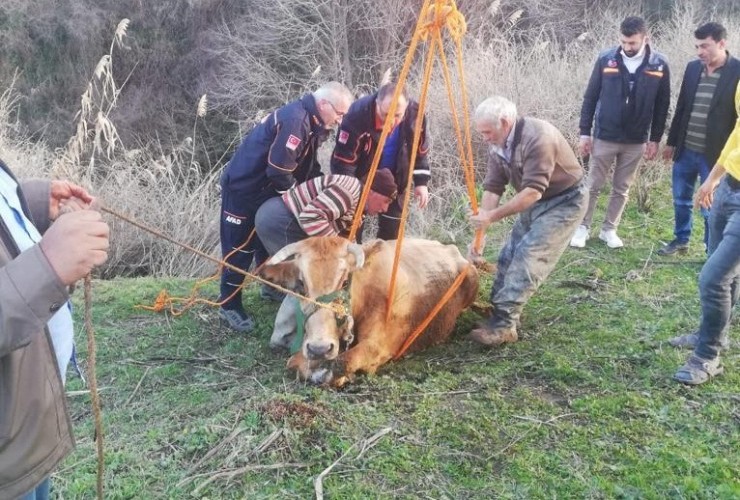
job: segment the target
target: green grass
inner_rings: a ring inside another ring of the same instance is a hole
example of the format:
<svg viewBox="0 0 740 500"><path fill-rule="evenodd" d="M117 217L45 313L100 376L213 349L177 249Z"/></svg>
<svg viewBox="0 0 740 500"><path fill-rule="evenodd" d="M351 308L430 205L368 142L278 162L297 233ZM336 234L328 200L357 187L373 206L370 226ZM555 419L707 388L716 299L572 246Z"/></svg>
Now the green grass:
<svg viewBox="0 0 740 500"><path fill-rule="evenodd" d="M740 494L740 365L737 347L724 356L726 374L699 388L687 388L670 380L688 353L668 347L666 339L695 327L699 309L696 280L704 256L697 233L689 256L660 258L654 253L671 235L670 195L664 185L654 191L653 213L639 213L631 202L620 231L628 247L615 251L592 239L584 250L568 249L553 274L525 308L520 343L486 351L464 338L478 316L466 311L451 342L383 367L376 376L364 376L341 392L298 383L284 368L286 357L267 348L275 305L262 302L253 288L247 295L247 307L259 314L258 331L245 337L221 326L213 309L200 306L178 319L134 309L135 304L152 302L161 287L185 296L192 282L145 278L95 282L94 313L105 428L105 484L108 498L312 498L316 476L344 455L323 479L326 498L738 498ZM77 449L55 476L54 483L65 499L94 497L95 461L90 401L85 395L72 397L70 408L78 440ZM495 253L504 232L500 228L489 239L489 251ZM484 301L491 287L488 275L479 294ZM68 390L83 390L80 380L72 378ZM84 358L84 334L80 331L78 345ZM374 442L366 441L382 430L388 431ZM603 195L595 221L603 216Z"/></svg>

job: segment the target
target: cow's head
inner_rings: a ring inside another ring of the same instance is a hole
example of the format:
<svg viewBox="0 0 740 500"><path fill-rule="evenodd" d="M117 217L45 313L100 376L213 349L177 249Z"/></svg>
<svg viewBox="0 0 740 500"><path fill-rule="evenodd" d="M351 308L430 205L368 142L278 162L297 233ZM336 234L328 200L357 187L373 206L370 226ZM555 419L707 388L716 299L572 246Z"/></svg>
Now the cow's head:
<svg viewBox="0 0 740 500"><path fill-rule="evenodd" d="M350 273L364 265L365 255L361 246L339 237L320 237L308 239L288 245L275 254L263 267L260 274L268 280L315 300L330 302L335 298L337 292L348 289ZM341 343L351 334L352 322L351 318L338 315L329 309L319 307L306 301L300 301L304 319L304 336L301 348L306 359L316 361L333 359L337 357ZM345 305L347 313L351 313L349 299Z"/></svg>

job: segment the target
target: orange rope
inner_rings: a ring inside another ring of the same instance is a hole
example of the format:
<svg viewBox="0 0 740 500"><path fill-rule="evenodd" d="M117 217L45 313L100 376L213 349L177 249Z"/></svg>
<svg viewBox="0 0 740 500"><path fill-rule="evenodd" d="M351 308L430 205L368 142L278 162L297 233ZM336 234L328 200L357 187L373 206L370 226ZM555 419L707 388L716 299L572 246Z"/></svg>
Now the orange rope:
<svg viewBox="0 0 740 500"><path fill-rule="evenodd" d="M475 189L475 173L473 160L472 139L470 129L470 115L468 107L469 102L463 64L462 37L452 37L455 43L458 73L458 77L460 82L463 113L463 118L466 125L465 130L465 138L469 163L466 169L467 174L467 185L472 212L477 215L479 209ZM475 234L473 248L480 254L482 254L485 231L479 229Z"/></svg>
<svg viewBox="0 0 740 500"><path fill-rule="evenodd" d="M405 231L405 227L408 215L408 208L410 197L411 185L413 181L413 176L411 170L408 174L407 184L404 194L404 199L395 250L393 265L386 302L386 322L389 320L391 312L391 305L393 301L395 293L395 286L400 259L400 255ZM428 91L428 85L431 78L431 72L433 68L435 47L431 46L428 51L423 83L419 104L418 114L417 114L409 164L411 169L415 163L418 151Z"/></svg>
<svg viewBox="0 0 740 500"><path fill-rule="evenodd" d="M461 285L465 277L466 277L469 265L468 264L457 277L451 286L443 296L438 303L430 312L427 316L417 327L406 340L394 358L396 360L403 356L411 345L426 328L436 316L445 304L451 299L453 295Z"/></svg>
<svg viewBox="0 0 740 500"><path fill-rule="evenodd" d="M442 28L446 27L453 39L460 40L466 31L466 25L464 17L457 9L454 0L435 0L434 5L426 5L419 18L428 20L421 28L421 37L425 40L432 38L430 45L424 72L419 103L419 110L416 121L410 161L410 168L414 167L418 151L419 142L435 53L438 48L443 63L445 76L448 86L448 94L456 124L457 122L456 111L449 81L449 71L444 53L441 35ZM395 286L406 222L408 217L408 208L413 177L409 171L400 221L399 233L397 237L394 260L386 303L386 323L389 319L395 292ZM469 162L461 146L459 149L461 162L465 169L465 173L471 205L476 213L478 209L474 181L474 173L472 161L472 144L469 148ZM483 233L479 232L476 236L474 248L481 250ZM463 141L458 129L458 140L461 145ZM466 124L470 124L466 112L465 117ZM469 144L471 144L469 131L467 137ZM467 110L467 103L464 101L464 109Z"/></svg>
<svg viewBox="0 0 740 500"><path fill-rule="evenodd" d="M175 317L180 316L195 305L199 303L215 307L219 307L230 300L250 282L245 280L227 297L220 301L213 301L196 296L199 289L209 282L219 278L224 266L219 266L217 272L213 275L198 281L192 288L189 297L171 297L166 289L162 289L151 306L143 305L137 305L133 307L136 309L142 309L157 312L161 312L166 309ZM256 233L254 228L247 238L245 242L231 251L224 257L224 261L228 260L232 255L246 247L250 242ZM184 303L179 309L175 309L175 303Z"/></svg>
<svg viewBox="0 0 740 500"><path fill-rule="evenodd" d="M362 221L366 201L378 166L382 155L382 151L395 119L395 113L399 97L406 82L417 46L422 36L422 29L424 25L424 15L421 15L418 20L406 57L404 64L398 78L398 80L391 103L367 178L359 202L348 238L351 241L355 241L357 232ZM422 9L422 13L426 12L432 0L425 0Z"/></svg>
<svg viewBox="0 0 740 500"><path fill-rule="evenodd" d="M261 283L266 284L286 294L290 295L319 307L327 309L339 316L348 316L346 309L340 305L332 303L322 303L271 282L254 274L248 272L223 260L214 257L185 243L179 241L159 231L100 204L99 210L119 218L141 229L189 251L205 259L227 268Z"/></svg>

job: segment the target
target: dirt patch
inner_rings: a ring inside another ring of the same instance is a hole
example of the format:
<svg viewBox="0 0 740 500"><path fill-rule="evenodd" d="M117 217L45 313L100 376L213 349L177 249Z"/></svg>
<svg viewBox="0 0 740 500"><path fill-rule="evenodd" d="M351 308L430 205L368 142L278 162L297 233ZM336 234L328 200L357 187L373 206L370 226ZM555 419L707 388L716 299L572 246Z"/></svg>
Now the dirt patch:
<svg viewBox="0 0 740 500"><path fill-rule="evenodd" d="M325 409L321 407L300 402L293 402L278 400L268 402L261 406L260 410L263 416L275 423L289 424L295 427L306 427L313 423L317 418L325 413Z"/></svg>

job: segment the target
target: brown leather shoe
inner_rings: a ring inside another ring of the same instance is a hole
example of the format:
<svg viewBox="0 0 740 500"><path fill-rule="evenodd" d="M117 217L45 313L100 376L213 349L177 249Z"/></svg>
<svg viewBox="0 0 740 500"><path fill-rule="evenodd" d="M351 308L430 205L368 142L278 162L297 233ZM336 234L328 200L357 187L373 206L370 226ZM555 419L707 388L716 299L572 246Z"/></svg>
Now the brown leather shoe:
<svg viewBox="0 0 740 500"><path fill-rule="evenodd" d="M507 343L512 343L518 341L518 335L515 327L505 328L492 328L481 326L471 331L469 338L474 341L483 345L490 346L495 346Z"/></svg>

